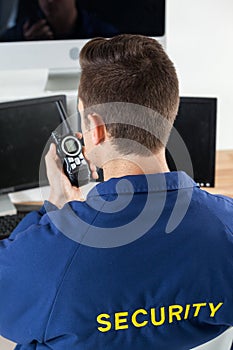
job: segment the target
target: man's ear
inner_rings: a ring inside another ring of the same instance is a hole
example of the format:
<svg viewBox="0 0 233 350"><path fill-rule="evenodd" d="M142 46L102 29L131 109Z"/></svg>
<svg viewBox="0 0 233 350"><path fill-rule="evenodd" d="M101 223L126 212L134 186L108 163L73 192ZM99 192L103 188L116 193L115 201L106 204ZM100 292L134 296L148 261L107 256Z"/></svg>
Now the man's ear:
<svg viewBox="0 0 233 350"><path fill-rule="evenodd" d="M107 137L107 133L105 123L104 124L102 117L99 115L94 113L88 115L88 118L90 122L90 130L93 144L96 145L100 144L105 141Z"/></svg>

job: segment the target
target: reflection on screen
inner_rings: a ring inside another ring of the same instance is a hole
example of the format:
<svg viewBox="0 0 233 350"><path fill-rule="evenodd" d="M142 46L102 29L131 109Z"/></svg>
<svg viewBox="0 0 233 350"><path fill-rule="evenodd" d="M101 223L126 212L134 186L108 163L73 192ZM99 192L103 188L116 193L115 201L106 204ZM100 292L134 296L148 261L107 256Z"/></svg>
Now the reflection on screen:
<svg viewBox="0 0 233 350"><path fill-rule="evenodd" d="M140 34L151 36L160 36L164 35L165 27L165 0L119 0L114 2L105 0L61 0L57 1L43 0L19 0L17 5L10 7L9 3L7 10L3 11L0 17L0 41L21 41L65 39L86 39L99 36L108 37L123 33Z"/></svg>

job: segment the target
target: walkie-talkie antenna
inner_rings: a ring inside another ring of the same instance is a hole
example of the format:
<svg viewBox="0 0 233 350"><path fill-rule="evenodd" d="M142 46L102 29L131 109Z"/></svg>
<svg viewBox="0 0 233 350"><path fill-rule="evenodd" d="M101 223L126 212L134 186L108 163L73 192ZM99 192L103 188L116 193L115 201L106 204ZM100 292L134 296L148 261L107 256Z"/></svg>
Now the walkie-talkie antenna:
<svg viewBox="0 0 233 350"><path fill-rule="evenodd" d="M68 117L63 105L64 104L60 101L56 101L56 105L58 109L61 119L65 128L65 132L70 133L68 134L73 134L72 130L68 122Z"/></svg>

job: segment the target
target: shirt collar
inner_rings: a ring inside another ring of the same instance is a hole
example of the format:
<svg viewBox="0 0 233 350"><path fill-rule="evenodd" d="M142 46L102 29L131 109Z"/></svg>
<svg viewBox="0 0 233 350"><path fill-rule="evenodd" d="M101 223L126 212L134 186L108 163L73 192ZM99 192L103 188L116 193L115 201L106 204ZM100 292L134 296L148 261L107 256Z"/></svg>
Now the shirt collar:
<svg viewBox="0 0 233 350"><path fill-rule="evenodd" d="M183 171L160 173L155 174L137 175L131 175L118 178L111 178L110 180L100 183L89 191L87 198L94 197L94 196L114 194L141 193L150 191L154 192L169 191L188 188L199 187L195 181Z"/></svg>

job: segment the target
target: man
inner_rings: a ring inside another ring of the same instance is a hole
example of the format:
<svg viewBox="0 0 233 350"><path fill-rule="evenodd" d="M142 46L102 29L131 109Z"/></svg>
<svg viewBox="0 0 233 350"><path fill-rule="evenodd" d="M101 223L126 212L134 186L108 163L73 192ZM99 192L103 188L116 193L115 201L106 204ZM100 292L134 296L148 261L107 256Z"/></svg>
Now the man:
<svg viewBox="0 0 233 350"><path fill-rule="evenodd" d="M174 66L158 42L150 38L137 35L121 35L110 39L96 38L85 45L80 55L82 71L79 89L79 106L87 157L92 164L103 168L104 181L91 190L83 202L81 189L72 187L63 172L53 144L46 157L47 171L50 184L50 197L40 211L30 213L19 225L9 238L0 242L0 334L18 343L17 350L42 349L58 350L79 349L127 349L139 350L146 349L173 350L190 349L206 343L227 331L233 324L233 276L232 272L233 262L233 199L221 196L213 196L202 190L184 172L169 172L164 155L165 145L177 112L179 97L178 82Z"/></svg>

